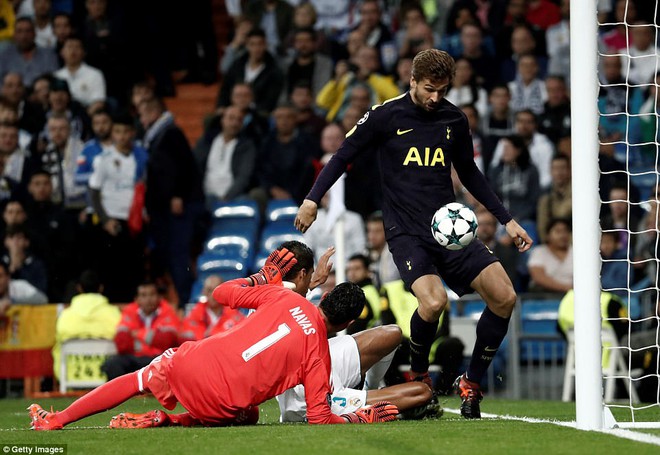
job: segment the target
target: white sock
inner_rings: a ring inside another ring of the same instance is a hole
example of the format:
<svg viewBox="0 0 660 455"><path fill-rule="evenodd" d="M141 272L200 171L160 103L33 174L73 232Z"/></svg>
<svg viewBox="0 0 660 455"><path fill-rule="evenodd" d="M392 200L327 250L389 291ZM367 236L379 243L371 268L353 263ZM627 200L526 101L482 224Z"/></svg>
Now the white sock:
<svg viewBox="0 0 660 455"><path fill-rule="evenodd" d="M368 370L365 375L364 390L369 390L378 389L384 386L384 377L393 359L396 349L385 356Z"/></svg>

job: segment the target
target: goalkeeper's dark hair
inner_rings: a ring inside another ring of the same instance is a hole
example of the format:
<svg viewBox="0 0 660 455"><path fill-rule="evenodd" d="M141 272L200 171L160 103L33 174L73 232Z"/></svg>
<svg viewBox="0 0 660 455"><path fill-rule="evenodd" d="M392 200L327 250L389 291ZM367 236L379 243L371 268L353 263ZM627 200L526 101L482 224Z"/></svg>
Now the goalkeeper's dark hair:
<svg viewBox="0 0 660 455"><path fill-rule="evenodd" d="M363 291L358 285L349 282L345 282L336 286L321 302L319 306L330 323L334 325L340 325L356 319L360 316L367 302Z"/></svg>
<svg viewBox="0 0 660 455"><path fill-rule="evenodd" d="M293 240L291 241L287 241L281 244L278 248L279 249L285 248L294 254L297 262L282 279L285 281L291 281L300 270L304 269L310 273L314 266L314 254L310 247L299 241Z"/></svg>

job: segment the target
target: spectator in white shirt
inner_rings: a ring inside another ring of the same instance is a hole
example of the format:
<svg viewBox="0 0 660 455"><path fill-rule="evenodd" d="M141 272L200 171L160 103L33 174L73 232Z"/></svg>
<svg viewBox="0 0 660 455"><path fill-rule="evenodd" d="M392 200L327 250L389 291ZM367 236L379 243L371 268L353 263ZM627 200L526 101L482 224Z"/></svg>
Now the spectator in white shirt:
<svg viewBox="0 0 660 455"><path fill-rule="evenodd" d="M52 0L33 0L34 12L34 16L36 36L35 41L37 46L45 48L54 48L56 44L56 39L51 22L52 4Z"/></svg>
<svg viewBox="0 0 660 455"><path fill-rule="evenodd" d="M61 51L61 55L64 61L64 67L56 71L54 75L59 78L67 81L71 92L72 98L82 104L90 114L102 105L106 99L106 84L105 79L101 71L86 64L84 61L85 54L84 45L81 38L76 36L70 36L65 41Z"/></svg>
<svg viewBox="0 0 660 455"><path fill-rule="evenodd" d="M196 146L194 151L199 168L203 176L203 187L207 205L210 209L216 202L231 200L248 193L253 176L257 159L257 149L252 140L246 137L239 135L243 127L245 115L242 109L234 105L225 108L221 120L221 132L213 138L202 137Z"/></svg>
<svg viewBox="0 0 660 455"><path fill-rule="evenodd" d="M538 128L538 122L536 117L532 111L528 110L523 110L515 114L515 123L514 127L515 133L523 138L529 150L532 163L536 166L539 174L539 182L542 190L548 189L551 183L551 163L555 151L552 143L547 136L537 132ZM503 153L504 145L501 139L496 146L490 168L496 167L500 162Z"/></svg>
<svg viewBox="0 0 660 455"><path fill-rule="evenodd" d="M316 260L318 262L327 249L335 244L334 235L334 223L329 222L330 191L322 199L320 205L316 222L304 234L304 242L314 251ZM342 214L344 222L345 250L345 258L346 262L352 255L364 253L366 247L366 230L363 219L358 213L351 211L346 211Z"/></svg>
<svg viewBox="0 0 660 455"><path fill-rule="evenodd" d="M646 84L651 82L656 72L657 58L657 47L655 41L656 32L654 24L646 24L641 21L636 21L630 29L631 33L631 43L629 53L631 58L630 65L630 71L628 77L628 82L636 84ZM625 60L623 66L625 68Z"/></svg>
<svg viewBox="0 0 660 455"><path fill-rule="evenodd" d="M537 115L541 114L544 108L544 104L547 100L547 93L545 84L542 80L538 78L539 72L539 68L537 60L535 56L531 54L525 54L519 58L517 66L517 74L515 80L509 83L509 87L511 94L511 108L515 112L525 109L530 109Z"/></svg>

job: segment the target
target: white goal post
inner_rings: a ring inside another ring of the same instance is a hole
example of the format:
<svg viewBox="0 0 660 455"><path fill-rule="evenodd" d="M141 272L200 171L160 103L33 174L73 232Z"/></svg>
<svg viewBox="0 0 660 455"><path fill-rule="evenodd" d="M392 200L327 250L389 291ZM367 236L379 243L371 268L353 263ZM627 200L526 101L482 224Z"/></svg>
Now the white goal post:
<svg viewBox="0 0 660 455"><path fill-rule="evenodd" d="M597 0L572 0L570 6L571 127L573 198L573 246L575 305L575 369L576 427L583 430L600 430L616 426L620 428L660 428L660 412L655 412L656 416L637 418L637 411L660 407L660 389L655 402L646 405L634 403L633 398L621 403L605 403L603 393L602 334L602 325L600 296L601 288L600 221L601 210L599 152L601 145L616 146L626 151L617 157L624 160L625 171L616 171L625 174L630 189L632 181L640 177L649 177L656 182L660 181L658 171L658 131L660 124L658 96L660 89L654 81L633 83L628 79L633 61L641 56L631 53L631 40L627 39L627 49L617 50L599 49L599 26L624 26L626 32L635 27L653 27L656 46L659 34L659 23L637 24L625 17L623 21L605 24L598 22ZM617 86L624 90L628 101L633 90L649 90L654 84L656 92L655 111L644 115L655 116L655 139L643 143L632 138L630 134L631 124L643 115L627 104L624 111L605 113L599 111L598 103L599 89ZM626 83L599 83L599 57L618 56L622 62L622 76ZM632 225L630 213L633 207L658 204L655 193L632 202L629 194L626 201L602 201L603 203L626 202L628 207L628 224L626 229L607 227L609 231L622 232L630 240L633 235L643 234L636 225ZM608 116L625 118L625 133L623 138L600 140L599 135L599 121ZM619 347L628 366L627 372L615 378L627 382L628 389L639 383L640 375L631 374L632 368L629 353L636 351L628 340L628 346ZM655 162L647 169L636 169L633 154L638 152L640 146L650 146L655 149ZM612 407L626 408L632 417L631 422L615 422L610 411ZM633 260L629 242L626 258L613 260L627 263L630 272ZM628 313L634 291L628 279L628 289L616 289L628 294ZM646 288L655 296L659 295L657 281ZM659 316L656 311L647 318L657 323ZM659 0L642 0L654 3L657 18ZM658 221L656 215L656 227L645 232L658 233ZM657 49L655 53L655 71L659 70ZM658 262L658 250L656 241L655 257L649 261ZM657 345L648 345L649 350L660 349ZM613 352L607 345L605 351ZM640 57L653 58L647 55Z"/></svg>
<svg viewBox="0 0 660 455"><path fill-rule="evenodd" d="M571 1L570 53L571 81L571 128L572 156L573 242L575 306L575 368L576 424L578 429L589 430L599 430L603 428L602 380L601 361L600 268L599 245L599 165L598 112L597 45L598 29L596 0Z"/></svg>

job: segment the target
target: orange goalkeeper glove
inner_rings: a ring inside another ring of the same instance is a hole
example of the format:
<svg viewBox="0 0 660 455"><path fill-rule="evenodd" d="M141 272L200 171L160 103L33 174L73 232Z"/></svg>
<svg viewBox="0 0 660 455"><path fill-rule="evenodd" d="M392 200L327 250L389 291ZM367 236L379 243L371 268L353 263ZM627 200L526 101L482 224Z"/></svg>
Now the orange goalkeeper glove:
<svg viewBox="0 0 660 455"><path fill-rule="evenodd" d="M285 248L273 251L267 259L263 267L256 273L249 276L248 278L251 279L254 286L259 285L273 284L280 285L282 284L282 279L297 262L297 260L292 252Z"/></svg>
<svg viewBox="0 0 660 455"><path fill-rule="evenodd" d="M353 413L344 414L340 417L347 419L348 423L376 423L393 421L399 413L397 406L387 401L381 401L359 409Z"/></svg>

